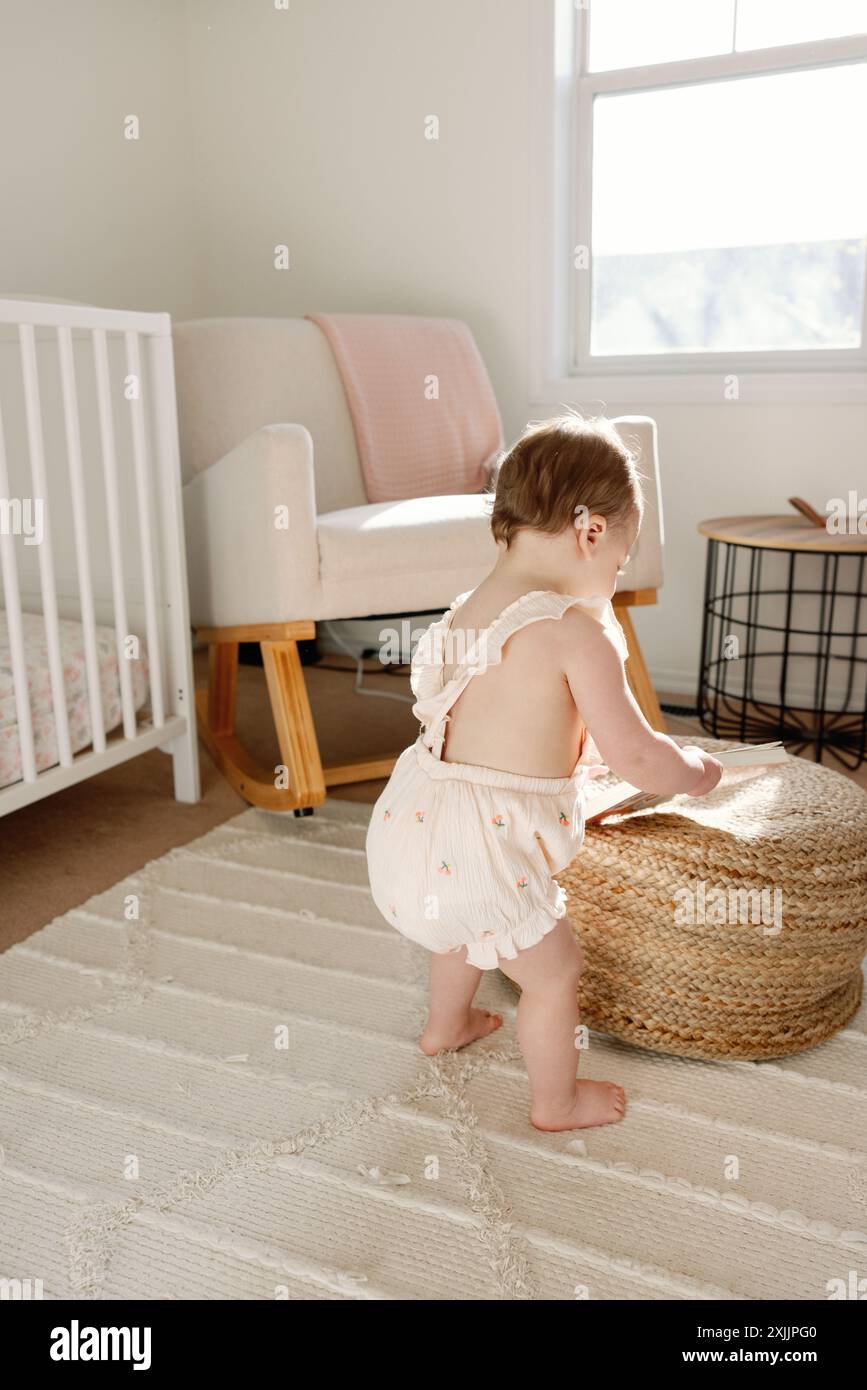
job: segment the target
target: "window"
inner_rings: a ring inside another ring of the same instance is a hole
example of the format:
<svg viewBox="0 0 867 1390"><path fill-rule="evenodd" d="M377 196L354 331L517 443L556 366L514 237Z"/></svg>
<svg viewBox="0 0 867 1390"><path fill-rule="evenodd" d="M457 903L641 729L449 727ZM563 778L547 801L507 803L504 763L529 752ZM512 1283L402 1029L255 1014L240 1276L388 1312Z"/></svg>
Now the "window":
<svg viewBox="0 0 867 1390"><path fill-rule="evenodd" d="M560 375L639 372L858 370L867 366L865 327L865 263L867 259L867 0L631 0L575 0L557 19L555 88L572 100L570 156L553 168L571 187L559 210L571 223L571 313L554 317L569 334Z"/></svg>

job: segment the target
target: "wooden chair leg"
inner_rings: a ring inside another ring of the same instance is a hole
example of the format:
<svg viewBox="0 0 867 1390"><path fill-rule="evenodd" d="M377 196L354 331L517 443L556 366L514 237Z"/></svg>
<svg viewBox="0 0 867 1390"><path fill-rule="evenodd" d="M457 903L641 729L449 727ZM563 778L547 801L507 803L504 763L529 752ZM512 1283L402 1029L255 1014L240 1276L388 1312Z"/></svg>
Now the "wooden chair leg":
<svg viewBox="0 0 867 1390"><path fill-rule="evenodd" d="M297 643L293 641L262 641L260 645L281 756L289 786L293 790L294 806L307 807L325 800L325 781Z"/></svg>
<svg viewBox="0 0 867 1390"><path fill-rule="evenodd" d="M239 644L235 643L215 643L209 649L208 722L209 728L216 734L233 734L235 729L237 680Z"/></svg>
<svg viewBox="0 0 867 1390"><path fill-rule="evenodd" d="M305 623L230 629L210 629L199 632L200 639L209 643L209 680L207 688L196 690L196 701L200 735L220 771L239 794L251 804L271 811L286 811L312 807L325 801L325 781L296 641L313 636L313 625ZM282 765L271 770L261 765L236 736L236 697L239 641L260 642Z"/></svg>
<svg viewBox="0 0 867 1390"><path fill-rule="evenodd" d="M626 638L628 649L626 672L630 687L638 704L652 728L660 732L666 732L666 723L628 610L624 607L618 609L617 614Z"/></svg>
<svg viewBox="0 0 867 1390"><path fill-rule="evenodd" d="M195 692L200 737L217 766L236 791L251 804L272 811L306 810L324 802L327 786L387 778L397 758L393 755L323 768L297 643L315 636L315 625L309 621L198 630L198 638L209 645L209 684ZM236 736L236 701L239 642L254 642L260 646L282 765L272 770L260 765Z"/></svg>

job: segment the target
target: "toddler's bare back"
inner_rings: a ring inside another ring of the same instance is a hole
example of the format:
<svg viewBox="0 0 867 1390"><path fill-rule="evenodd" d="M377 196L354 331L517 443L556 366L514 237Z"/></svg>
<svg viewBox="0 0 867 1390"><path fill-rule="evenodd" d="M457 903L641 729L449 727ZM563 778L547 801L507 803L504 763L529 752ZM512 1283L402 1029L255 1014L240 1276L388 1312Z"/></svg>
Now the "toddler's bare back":
<svg viewBox="0 0 867 1390"><path fill-rule="evenodd" d="M579 642L584 624L594 621L579 610L569 609L562 618L531 622L507 639L500 662L486 667L468 684L450 711L442 760L461 762L533 776L552 778L569 777L582 750L583 724L568 683L562 653L564 639ZM445 653L444 680L448 680L460 658L509 605L522 597L522 591L485 580L455 612Z"/></svg>

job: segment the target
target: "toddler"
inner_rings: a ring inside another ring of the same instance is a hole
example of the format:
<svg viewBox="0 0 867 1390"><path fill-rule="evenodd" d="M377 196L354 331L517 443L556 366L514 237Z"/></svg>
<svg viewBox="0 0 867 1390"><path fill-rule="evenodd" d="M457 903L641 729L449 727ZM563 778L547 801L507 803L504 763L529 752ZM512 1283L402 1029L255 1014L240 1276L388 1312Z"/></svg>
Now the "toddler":
<svg viewBox="0 0 867 1390"><path fill-rule="evenodd" d="M370 882L376 906L400 932L431 950L429 1016L420 1044L426 1054L461 1047L499 1028L502 1018L472 1006L483 970L499 968L521 988L516 1027L531 1086L530 1122L541 1130L566 1130L615 1122L624 1116L625 1094L617 1084L576 1077L577 988L584 957L565 912L564 894L552 876L567 866L581 848L584 832L584 782L607 767L648 793L704 795L716 785L723 769L717 760L697 748L682 748L648 725L630 691L625 674L626 642L610 600L641 526L642 500L639 477L629 450L609 422L569 415L529 427L499 465L491 521L499 558L479 587L460 596L419 641L412 662L413 711L422 727L418 741L404 751L373 811L366 842Z"/></svg>

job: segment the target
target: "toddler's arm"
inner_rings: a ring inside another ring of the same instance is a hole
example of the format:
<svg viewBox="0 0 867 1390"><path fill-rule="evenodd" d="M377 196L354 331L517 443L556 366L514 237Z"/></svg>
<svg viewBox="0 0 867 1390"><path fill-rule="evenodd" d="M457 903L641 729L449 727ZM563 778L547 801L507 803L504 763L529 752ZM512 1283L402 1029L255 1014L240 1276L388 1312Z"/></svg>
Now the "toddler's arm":
<svg viewBox="0 0 867 1390"><path fill-rule="evenodd" d="M564 616L561 629L564 672L578 710L605 763L622 778L646 792L667 795L685 792L695 796L707 793L716 786L724 768L716 759L698 748L680 748L670 737L652 730L632 695L619 652L605 630L588 616L574 610Z"/></svg>

